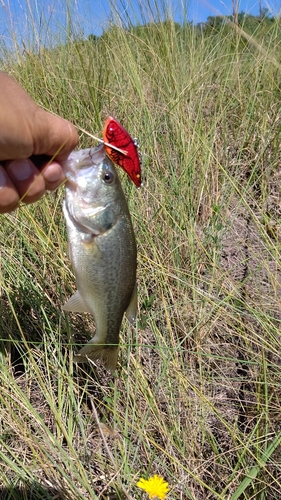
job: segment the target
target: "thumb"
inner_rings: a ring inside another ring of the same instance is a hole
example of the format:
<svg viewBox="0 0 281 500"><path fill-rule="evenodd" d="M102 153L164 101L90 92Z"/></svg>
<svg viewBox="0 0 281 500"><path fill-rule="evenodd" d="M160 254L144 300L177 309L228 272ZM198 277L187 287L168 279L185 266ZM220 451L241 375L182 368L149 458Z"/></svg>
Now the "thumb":
<svg viewBox="0 0 281 500"><path fill-rule="evenodd" d="M70 122L58 116L52 114L40 108L38 108L34 118L33 127L34 133L33 137L34 143L33 151L35 155L46 155L54 157L59 161L65 160L73 149L75 148L78 142L78 135L74 125Z"/></svg>

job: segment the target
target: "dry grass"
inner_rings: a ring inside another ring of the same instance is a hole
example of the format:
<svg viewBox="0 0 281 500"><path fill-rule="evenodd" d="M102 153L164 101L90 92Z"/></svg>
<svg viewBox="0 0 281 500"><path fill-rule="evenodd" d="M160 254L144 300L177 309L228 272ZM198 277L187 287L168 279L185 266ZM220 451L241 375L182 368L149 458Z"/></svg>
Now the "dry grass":
<svg viewBox="0 0 281 500"><path fill-rule="evenodd" d="M30 49L16 61L6 58L4 67L19 80L41 105L74 121L77 125L97 134L105 117L110 113L138 137L143 152L144 188L137 192L121 173L131 211L138 243L139 319L133 332L124 320L117 378L113 378L99 366L72 366L74 343L83 343L93 330L92 317L79 315L65 316L59 308L75 287L67 255L64 223L61 206L64 189L34 205L2 217L1 237L1 334L0 456L2 464L0 498L99 498L116 499L141 497L135 485L139 477L159 473L170 483L170 499L278 499L280 490L280 318L280 105L280 68L254 47L242 45L232 32L205 37L190 26L179 31L171 22L128 31L114 27L96 42L80 41L35 54ZM272 35L271 56L278 58L276 39ZM89 138L82 136L80 147L90 145Z"/></svg>

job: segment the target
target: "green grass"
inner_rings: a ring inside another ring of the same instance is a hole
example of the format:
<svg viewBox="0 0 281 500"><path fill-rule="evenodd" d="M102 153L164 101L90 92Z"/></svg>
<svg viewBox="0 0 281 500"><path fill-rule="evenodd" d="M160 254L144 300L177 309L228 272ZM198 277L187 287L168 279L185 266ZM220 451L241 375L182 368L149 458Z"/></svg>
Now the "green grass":
<svg viewBox="0 0 281 500"><path fill-rule="evenodd" d="M139 140L143 154L144 187L137 191L120 172L129 203L138 243L139 316L136 329L132 331L125 319L122 328L118 376L113 378L99 366L77 367L71 362L76 343L83 343L94 331L90 315L65 315L60 307L76 288L67 253L66 234L62 210L63 188L34 204L2 217L0 234L1 256L0 485L0 498L77 498L145 498L135 486L140 476L161 475L170 483L170 499L279 499L281 486L280 453L281 426L280 422L281 370L280 347L280 193L280 37L277 24L272 24L265 46L257 32L252 41L230 29L205 35L189 26L182 28L170 22L127 30L113 25L98 41L77 41L48 50L31 44L24 51L3 52L2 67L15 77L40 105L73 121L77 125L99 136L107 114L115 116ZM92 145L91 139L81 133L80 148Z"/></svg>

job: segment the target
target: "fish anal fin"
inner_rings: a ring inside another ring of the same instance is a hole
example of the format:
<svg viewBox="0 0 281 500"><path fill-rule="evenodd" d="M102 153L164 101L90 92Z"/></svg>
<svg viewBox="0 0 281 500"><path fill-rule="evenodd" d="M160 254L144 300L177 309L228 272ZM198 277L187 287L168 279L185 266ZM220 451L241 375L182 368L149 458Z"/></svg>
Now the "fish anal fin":
<svg viewBox="0 0 281 500"><path fill-rule="evenodd" d="M137 289L137 284L135 284L135 285L132 296L130 302L130 303L126 311L126 316L131 325L134 326L136 321L137 311L138 302Z"/></svg>
<svg viewBox="0 0 281 500"><path fill-rule="evenodd" d="M88 307L84 302L79 292L80 291L76 291L62 307L63 310L73 312L82 312L80 313L87 312L91 312Z"/></svg>

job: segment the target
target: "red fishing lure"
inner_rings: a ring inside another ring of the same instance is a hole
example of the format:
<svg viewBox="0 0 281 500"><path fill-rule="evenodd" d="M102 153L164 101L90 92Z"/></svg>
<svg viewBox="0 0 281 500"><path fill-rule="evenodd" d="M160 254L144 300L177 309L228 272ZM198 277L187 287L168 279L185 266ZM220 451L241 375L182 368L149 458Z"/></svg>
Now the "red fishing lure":
<svg viewBox="0 0 281 500"><path fill-rule="evenodd" d="M106 152L110 159L124 170L130 177L137 187L141 187L141 162L137 148L137 144L119 122L109 115L105 123L103 131L103 141L108 144L105 144ZM125 151L123 153L112 148L111 149L110 145L114 146Z"/></svg>

